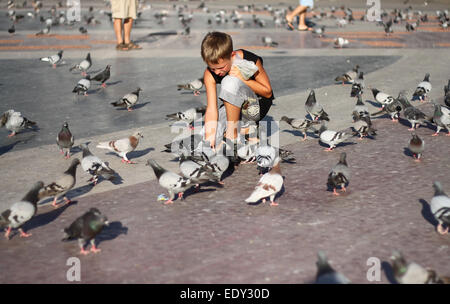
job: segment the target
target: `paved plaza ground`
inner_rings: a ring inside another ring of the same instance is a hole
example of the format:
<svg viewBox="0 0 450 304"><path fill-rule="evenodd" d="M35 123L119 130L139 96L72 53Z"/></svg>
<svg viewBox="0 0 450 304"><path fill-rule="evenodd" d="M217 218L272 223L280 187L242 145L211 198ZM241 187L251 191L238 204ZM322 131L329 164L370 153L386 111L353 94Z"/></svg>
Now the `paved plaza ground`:
<svg viewBox="0 0 450 304"><path fill-rule="evenodd" d="M446 192L450 194L450 137L443 135L432 137L436 127L430 125L418 128L417 132L426 142L423 160L415 163L406 147L410 138L409 123L401 118L399 123L393 123L385 116L372 119L378 134L375 139L359 140L355 137L327 153L312 132L303 143L301 133L290 129L280 117L305 117L304 104L311 88L330 117L329 129L340 130L352 125L351 113L357 100L350 97L350 85L335 83L334 78L358 64L364 72L365 83L395 96L403 89L409 98L426 73L430 73L430 99L443 104L444 88L450 78L449 65L450 30L440 30L435 11L450 8L446 1L432 1L426 6L420 1L381 3L385 10L412 8L429 14L429 22L421 24L416 32L406 32L404 24L394 25L394 33L387 38L381 26L358 19L365 14L365 1L316 1L316 8L307 18L317 26L326 25L325 37L317 37L308 32L290 31L276 25L264 5L271 4L275 9L295 5L296 1L256 1L254 13L241 11L248 26L241 28L232 23L208 25L207 20L223 7L229 13L242 1L205 1L209 14L198 8L200 1L164 1L143 3L143 12L132 33L133 39L143 47L141 51L116 52L112 25L103 11L110 12L103 1L92 2L100 24L95 26L82 24L54 26L49 35L35 36L42 26L38 18L20 20L13 36L6 32L10 25L5 1L0 2L0 113L12 108L38 124L38 130L22 132L10 139L5 128L0 129L0 211L19 200L37 180L50 182L66 170L70 162L60 155L55 140L63 121L68 121L77 145L89 141L91 151L107 162L121 177L120 184L102 180L95 188L88 182L89 176L78 167L76 186L67 194L73 203L54 210L49 199L40 201L37 215L23 226L32 236L25 239L16 234L9 241L0 237L0 283L66 283L67 258L78 257L81 262L81 283L310 283L315 281L317 251L325 250L332 266L355 283L394 283L389 258L394 250L402 251L407 260L435 270L440 275L450 276L449 235L439 235L428 204L433 196L432 182L440 180ZM285 186L276 199L280 206L244 203L259 180L255 164L241 164L225 179L223 188L208 184L198 192L187 190L184 198L166 206L156 198L167 191L160 187L151 168L145 165L148 158L153 158L166 168L179 173L178 162L172 154L161 152L175 136L165 115L206 104L205 90L198 96L176 89L176 85L201 77L205 67L200 55L200 45L205 33L214 30L225 31L233 37L235 48L244 48L262 56L276 99L265 121L272 124L271 136L278 139L281 146L293 152L297 162L280 164ZM97 207L111 222L96 239L101 253L81 256L76 241L62 243L63 229L92 207ZM108 63L112 66L106 90L94 83L86 97L70 93L81 76L68 69L83 59L89 51L94 61L90 73L100 72ZM137 164L125 165L116 155L95 147L99 142L130 136L136 130L141 130L144 136L129 158ZM347 193L337 197L327 190L326 182L330 168L338 162L340 152L346 152L351 175ZM342 4L353 9L357 21L339 29L334 18L316 19L314 14ZM109 104L137 88L143 88L137 108L131 112L114 108ZM190 35L181 35L183 28L172 5L187 5L194 15ZM381 281L367 281L368 260L371 256L380 259ZM65 64L54 69L38 59L55 53L63 48ZM363 97L372 113L379 110L370 91L366 88ZM164 9L169 11L166 24L158 24L153 14ZM337 50L333 43L336 36L349 39L349 46ZM433 104L413 101L425 113L433 115ZM277 47L264 46L260 40L267 35L279 43ZM266 21L266 27L254 26L252 13ZM53 2L44 1L42 15L46 16ZM81 158L81 149L73 147L73 157ZM17 8L17 13L26 14L32 8ZM89 29L86 35L77 31L80 25ZM82 3L83 15L89 9Z"/></svg>

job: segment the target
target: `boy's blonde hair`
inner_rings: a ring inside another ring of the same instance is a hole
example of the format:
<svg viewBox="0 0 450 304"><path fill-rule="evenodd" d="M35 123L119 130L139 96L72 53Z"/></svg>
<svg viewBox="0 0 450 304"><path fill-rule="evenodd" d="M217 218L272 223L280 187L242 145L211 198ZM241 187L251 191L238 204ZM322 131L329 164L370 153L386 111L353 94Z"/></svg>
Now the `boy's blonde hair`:
<svg viewBox="0 0 450 304"><path fill-rule="evenodd" d="M219 59L227 59L231 57L233 50L233 44L231 36L225 33L221 32L209 32L204 38L201 45L201 55L205 63L217 64L219 61Z"/></svg>

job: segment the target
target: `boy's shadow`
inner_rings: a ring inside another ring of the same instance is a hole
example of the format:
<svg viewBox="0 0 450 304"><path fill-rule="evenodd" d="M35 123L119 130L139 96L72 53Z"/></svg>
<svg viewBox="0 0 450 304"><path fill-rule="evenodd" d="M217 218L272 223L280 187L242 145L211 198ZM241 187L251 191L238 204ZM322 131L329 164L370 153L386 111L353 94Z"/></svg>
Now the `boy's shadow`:
<svg viewBox="0 0 450 304"><path fill-rule="evenodd" d="M124 227L121 222L117 221L112 222L108 224L110 225L104 227L102 231L96 237L96 241L97 245L104 241L108 241L112 240L116 238L122 234L127 234L128 232L128 227Z"/></svg>

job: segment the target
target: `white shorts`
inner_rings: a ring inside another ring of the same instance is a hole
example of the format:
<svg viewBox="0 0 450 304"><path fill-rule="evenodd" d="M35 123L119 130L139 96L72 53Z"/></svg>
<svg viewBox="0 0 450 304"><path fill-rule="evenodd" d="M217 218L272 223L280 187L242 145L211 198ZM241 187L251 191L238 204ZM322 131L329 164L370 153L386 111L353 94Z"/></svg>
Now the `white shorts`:
<svg viewBox="0 0 450 304"><path fill-rule="evenodd" d="M111 0L111 6L112 18L124 19L131 18L135 20L136 18L137 20L137 0Z"/></svg>
<svg viewBox="0 0 450 304"><path fill-rule="evenodd" d="M304 6L306 6L310 8L311 10L314 6L314 0L299 0L299 5Z"/></svg>

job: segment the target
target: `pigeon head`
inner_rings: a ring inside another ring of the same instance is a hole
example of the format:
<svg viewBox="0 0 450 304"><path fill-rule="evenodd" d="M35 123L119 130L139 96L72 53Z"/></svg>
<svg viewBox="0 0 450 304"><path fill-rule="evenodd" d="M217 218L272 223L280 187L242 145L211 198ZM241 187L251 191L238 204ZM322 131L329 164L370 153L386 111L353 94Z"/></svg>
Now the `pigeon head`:
<svg viewBox="0 0 450 304"><path fill-rule="evenodd" d="M371 90L373 94L374 98L376 98L376 96L380 91L379 90L375 88L371 88Z"/></svg>
<svg viewBox="0 0 450 304"><path fill-rule="evenodd" d="M92 208L88 211L91 213L96 216L98 222L99 222L107 226L109 225L108 218L102 214L101 213L97 208Z"/></svg>
<svg viewBox="0 0 450 304"><path fill-rule="evenodd" d="M108 71L109 69L110 71L111 65L107 65L106 68Z"/></svg>
<svg viewBox="0 0 450 304"><path fill-rule="evenodd" d="M142 131L138 131L138 132L133 133L133 137L137 138L135 139L143 138L144 137L141 132Z"/></svg>
<svg viewBox="0 0 450 304"><path fill-rule="evenodd" d="M407 263L402 254L398 251L394 251L391 257L390 258L392 262L392 267L394 272L397 276L401 276L402 275L406 272L407 268Z"/></svg>
<svg viewBox="0 0 450 304"><path fill-rule="evenodd" d="M62 57L63 53L63 50L61 50L58 52L58 56L61 57Z"/></svg>
<svg viewBox="0 0 450 304"><path fill-rule="evenodd" d="M64 122L63 124L63 128L68 128L69 127L67 122Z"/></svg>
<svg viewBox="0 0 450 304"><path fill-rule="evenodd" d="M332 272L334 271L330 265L329 266L328 260L326 255L323 251L319 251L318 254L318 259L316 263L317 267L317 277L321 275L327 273Z"/></svg>
<svg viewBox="0 0 450 304"><path fill-rule="evenodd" d="M433 188L435 189L435 193L434 196L444 195L446 196L445 192L443 190L441 183L437 181L436 180L433 184Z"/></svg>

